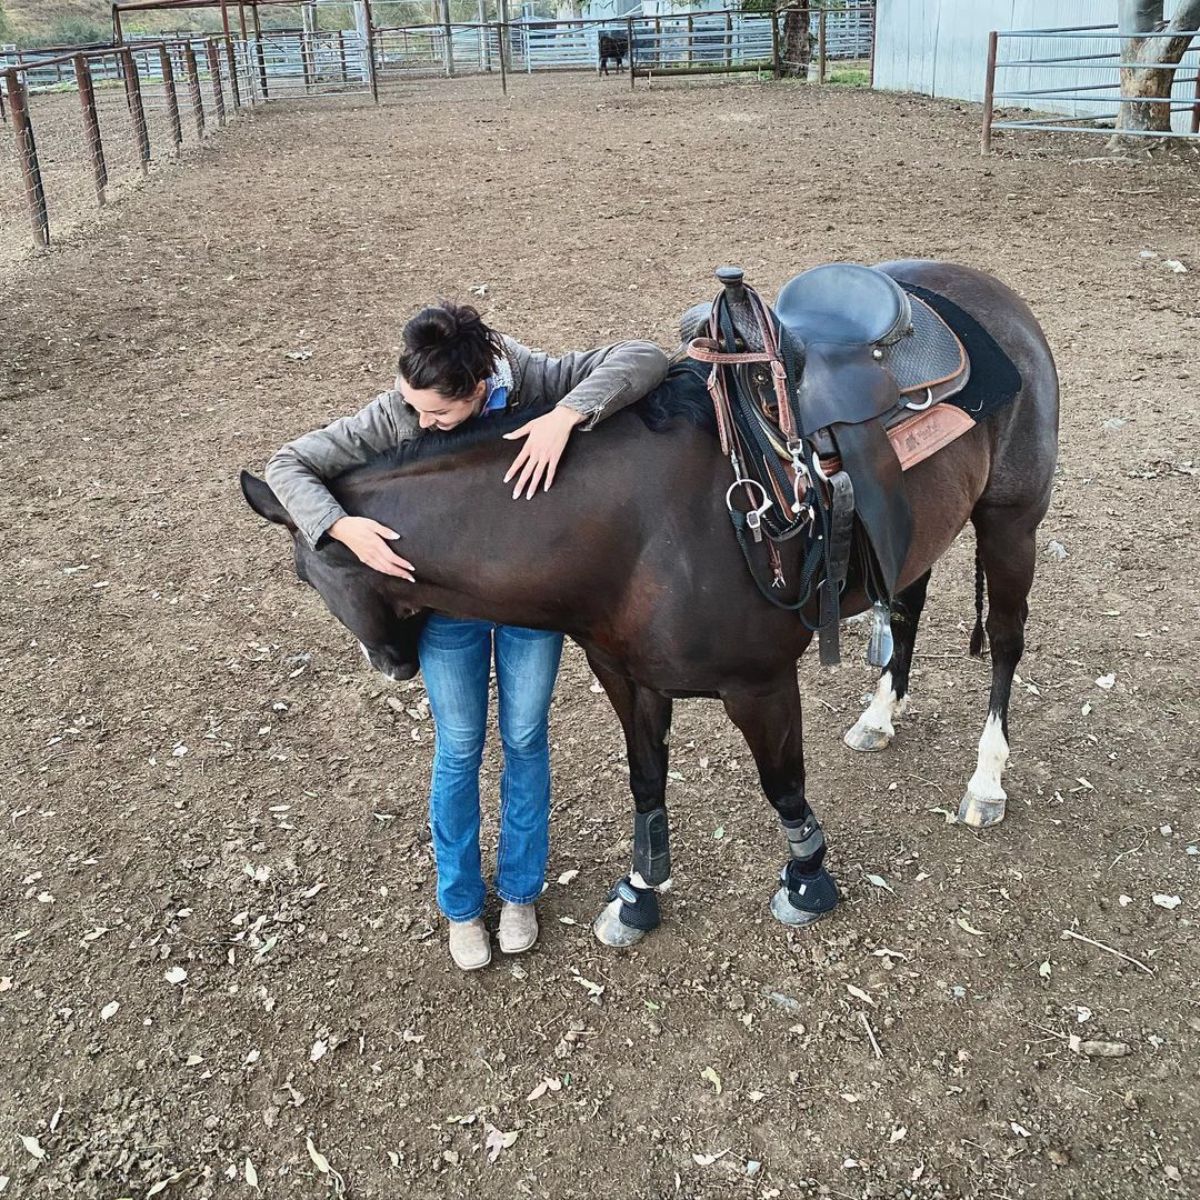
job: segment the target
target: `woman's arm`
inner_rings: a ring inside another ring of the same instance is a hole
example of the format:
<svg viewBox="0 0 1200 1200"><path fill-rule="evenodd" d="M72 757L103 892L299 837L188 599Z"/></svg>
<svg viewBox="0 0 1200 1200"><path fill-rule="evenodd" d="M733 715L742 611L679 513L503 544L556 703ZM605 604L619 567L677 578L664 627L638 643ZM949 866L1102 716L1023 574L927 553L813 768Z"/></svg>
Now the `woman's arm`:
<svg viewBox="0 0 1200 1200"><path fill-rule="evenodd" d="M505 483L517 476L513 497L531 498L540 484L548 490L572 430L580 425L589 430L605 418L636 402L664 381L669 366L667 356L657 345L646 341L627 341L589 351L571 353L555 358L508 341L508 345L520 377L518 402L538 408L552 402L556 408L505 436L510 439L526 439L523 448L505 476Z"/></svg>
<svg viewBox="0 0 1200 1200"><path fill-rule="evenodd" d="M574 352L555 358L536 351L529 352L521 388L523 403L528 388L530 404L553 403L579 413L584 429L591 429L600 421L640 399L664 381L668 368L667 355L651 341L631 340L588 351Z"/></svg>
<svg viewBox="0 0 1200 1200"><path fill-rule="evenodd" d="M419 433L419 419L395 392L384 392L357 413L287 443L267 462L266 479L309 543L315 547L327 534L345 542L363 562L387 573L410 577L411 565L392 554L382 539L396 538L394 532L366 518L349 517L328 490L325 481L367 463Z"/></svg>

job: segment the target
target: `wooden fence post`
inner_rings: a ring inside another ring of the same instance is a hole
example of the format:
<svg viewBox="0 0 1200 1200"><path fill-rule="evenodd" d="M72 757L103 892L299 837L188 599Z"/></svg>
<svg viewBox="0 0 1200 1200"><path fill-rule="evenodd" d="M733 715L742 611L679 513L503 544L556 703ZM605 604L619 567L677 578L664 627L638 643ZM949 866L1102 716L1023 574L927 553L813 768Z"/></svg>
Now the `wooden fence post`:
<svg viewBox="0 0 1200 1200"><path fill-rule="evenodd" d="M300 48L303 77L306 95L310 91L313 79L312 63L310 41L310 34L305 28L300 31Z"/></svg>
<svg viewBox="0 0 1200 1200"><path fill-rule="evenodd" d="M826 81L827 59L827 21L828 9L820 8L818 19L818 83L823 85Z"/></svg>
<svg viewBox="0 0 1200 1200"><path fill-rule="evenodd" d="M501 30L501 40L500 51L505 60L505 69L511 72L512 66L509 13L509 0L498 0L499 14Z"/></svg>
<svg viewBox="0 0 1200 1200"><path fill-rule="evenodd" d="M32 125L29 117L24 86L17 69L10 69L5 75L14 131L16 149L24 181L35 242L43 248L49 244L49 228L47 207Z"/></svg>
<svg viewBox="0 0 1200 1200"><path fill-rule="evenodd" d="M871 28L870 39L870 49L868 69L869 75L868 86L874 90L875 80L876 39L877 29L877 16L875 6L869 8Z"/></svg>
<svg viewBox="0 0 1200 1200"><path fill-rule="evenodd" d="M725 16L725 37L724 41L725 59L725 66L728 67L732 66L733 49L733 20L731 11L726 11Z"/></svg>
<svg viewBox="0 0 1200 1200"><path fill-rule="evenodd" d="M127 103L132 117L134 138L143 174L147 174L150 157L150 143L141 93L140 78L132 50L126 46L121 52L121 58L125 74L125 83Z"/></svg>
<svg viewBox="0 0 1200 1200"><path fill-rule="evenodd" d="M635 90L635 47L633 21L631 17L627 19L627 49L629 57L629 71L631 90Z"/></svg>
<svg viewBox="0 0 1200 1200"><path fill-rule="evenodd" d="M379 103L378 79L376 65L373 15L370 0L363 0L366 20L367 55L369 79L373 97L375 104Z"/></svg>
<svg viewBox="0 0 1200 1200"><path fill-rule="evenodd" d="M238 76L228 11L228 0L219 0L226 53L230 77L231 92L235 110L240 109L240 96L238 82Z"/></svg>
<svg viewBox="0 0 1200 1200"><path fill-rule="evenodd" d="M220 58L215 41L210 39L207 43L207 54L214 97L215 106L219 127L223 127L225 123L225 110L220 62Z"/></svg>
<svg viewBox="0 0 1200 1200"><path fill-rule="evenodd" d="M782 77L780 36L777 13L771 11L768 18L771 24L772 60L773 79L778 80Z"/></svg>
<svg viewBox="0 0 1200 1200"><path fill-rule="evenodd" d="M76 54L73 59L74 68L81 105L85 134L91 158L97 202L102 207L106 200L105 190L108 179L101 135L97 117L93 82L88 62L84 54Z"/></svg>
<svg viewBox="0 0 1200 1200"><path fill-rule="evenodd" d="M252 6L252 14L255 31L255 44L262 94L264 101L269 99L268 79L262 30L256 1Z"/></svg>
<svg viewBox="0 0 1200 1200"><path fill-rule="evenodd" d="M441 11L443 30L445 40L444 55L446 76L451 78L455 77L455 66L453 46L453 31L451 23L449 0L441 0Z"/></svg>
<svg viewBox="0 0 1200 1200"><path fill-rule="evenodd" d="M189 41L184 48L185 68L190 96L196 127L198 142L203 140L205 128L205 121L199 75L195 51L193 46Z"/></svg>
<svg viewBox="0 0 1200 1200"><path fill-rule="evenodd" d="M988 52L983 109L983 126L981 136L981 155L986 156L991 152L994 88L998 40L997 30L989 32Z"/></svg>
<svg viewBox="0 0 1200 1200"><path fill-rule="evenodd" d="M177 154L182 145L183 138L173 64L166 44L160 46L160 61L171 134Z"/></svg>

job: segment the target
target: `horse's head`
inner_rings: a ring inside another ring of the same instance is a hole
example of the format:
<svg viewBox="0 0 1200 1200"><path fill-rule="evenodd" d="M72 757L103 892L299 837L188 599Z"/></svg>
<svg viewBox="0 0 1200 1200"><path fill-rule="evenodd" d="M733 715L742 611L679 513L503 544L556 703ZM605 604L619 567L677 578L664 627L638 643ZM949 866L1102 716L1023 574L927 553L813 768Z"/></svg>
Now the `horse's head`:
<svg viewBox="0 0 1200 1200"><path fill-rule="evenodd" d="M361 564L347 549L334 541L319 550L312 549L267 483L243 470L240 481L245 500L258 515L271 522L286 527L292 535L296 574L319 593L332 615L355 636L370 666L395 681L411 679L418 673L418 639L425 619L421 611L398 600L394 580Z"/></svg>

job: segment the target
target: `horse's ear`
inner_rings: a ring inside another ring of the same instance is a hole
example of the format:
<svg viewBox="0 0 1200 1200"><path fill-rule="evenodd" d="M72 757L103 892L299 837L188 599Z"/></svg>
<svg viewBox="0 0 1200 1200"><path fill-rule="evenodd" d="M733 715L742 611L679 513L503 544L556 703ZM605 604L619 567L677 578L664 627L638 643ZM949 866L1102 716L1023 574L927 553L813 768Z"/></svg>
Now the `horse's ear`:
<svg viewBox="0 0 1200 1200"><path fill-rule="evenodd" d="M244 470L240 474L241 489L248 504L257 514L268 521L295 529L295 524L269 485L263 480Z"/></svg>

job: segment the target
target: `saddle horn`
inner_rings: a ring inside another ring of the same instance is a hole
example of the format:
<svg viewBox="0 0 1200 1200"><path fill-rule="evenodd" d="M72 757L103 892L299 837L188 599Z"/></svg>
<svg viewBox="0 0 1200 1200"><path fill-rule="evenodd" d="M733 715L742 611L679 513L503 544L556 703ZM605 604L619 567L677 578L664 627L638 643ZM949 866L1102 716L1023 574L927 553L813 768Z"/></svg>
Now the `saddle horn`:
<svg viewBox="0 0 1200 1200"><path fill-rule="evenodd" d="M738 266L726 265L717 268L714 273L724 289L724 300L734 328L738 351L762 352L764 347L758 324L758 318L744 283L744 270Z"/></svg>

